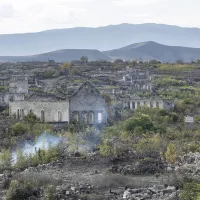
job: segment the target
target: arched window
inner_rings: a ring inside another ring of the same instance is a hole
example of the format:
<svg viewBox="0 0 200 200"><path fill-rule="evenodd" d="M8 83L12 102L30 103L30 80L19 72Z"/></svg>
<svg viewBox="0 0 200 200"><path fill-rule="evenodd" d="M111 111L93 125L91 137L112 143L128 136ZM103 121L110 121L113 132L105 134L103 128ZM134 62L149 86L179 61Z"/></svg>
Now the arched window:
<svg viewBox="0 0 200 200"><path fill-rule="evenodd" d="M140 106L140 102L138 100L137 104L137 108L141 107Z"/></svg>
<svg viewBox="0 0 200 200"><path fill-rule="evenodd" d="M130 102L127 103L128 109L130 109Z"/></svg>
<svg viewBox="0 0 200 200"><path fill-rule="evenodd" d="M150 108L154 107L153 106L153 102L150 102Z"/></svg>
<svg viewBox="0 0 200 200"><path fill-rule="evenodd" d="M20 119L20 109L17 109L17 119Z"/></svg>
<svg viewBox="0 0 200 200"><path fill-rule="evenodd" d="M94 114L95 113L91 112L89 114L89 122L90 124L94 123Z"/></svg>
<svg viewBox="0 0 200 200"><path fill-rule="evenodd" d="M61 111L58 111L58 122L61 122L62 120L62 115Z"/></svg>
<svg viewBox="0 0 200 200"><path fill-rule="evenodd" d="M135 102L132 102L132 109L135 109Z"/></svg>
<svg viewBox="0 0 200 200"><path fill-rule="evenodd" d="M159 107L159 102L156 102L156 107L159 108L160 106Z"/></svg>
<svg viewBox="0 0 200 200"><path fill-rule="evenodd" d="M98 123L102 123L103 119L103 117L102 113L98 113Z"/></svg>
<svg viewBox="0 0 200 200"><path fill-rule="evenodd" d="M22 109L21 112L21 119L24 119L24 109Z"/></svg>
<svg viewBox="0 0 200 200"><path fill-rule="evenodd" d="M79 120L79 113L78 112L74 112L73 115L74 120L78 122Z"/></svg>
<svg viewBox="0 0 200 200"><path fill-rule="evenodd" d="M82 114L82 118L83 122L87 123L87 112L83 112Z"/></svg>
<svg viewBox="0 0 200 200"><path fill-rule="evenodd" d="M44 122L45 122L45 114L43 109L41 112L41 121Z"/></svg>

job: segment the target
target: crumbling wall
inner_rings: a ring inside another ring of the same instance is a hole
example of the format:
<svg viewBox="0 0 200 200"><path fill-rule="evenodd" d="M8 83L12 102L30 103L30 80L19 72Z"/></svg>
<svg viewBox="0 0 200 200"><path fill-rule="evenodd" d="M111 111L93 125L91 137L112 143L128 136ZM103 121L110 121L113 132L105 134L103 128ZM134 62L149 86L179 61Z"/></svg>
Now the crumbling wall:
<svg viewBox="0 0 200 200"><path fill-rule="evenodd" d="M9 92L12 93L21 93L28 94L29 85L28 84L28 80L19 80L15 81L11 81L9 85Z"/></svg>
<svg viewBox="0 0 200 200"><path fill-rule="evenodd" d="M10 116L10 117L18 119L23 119L27 114L31 112L35 114L41 121L48 122L69 122L69 103L68 101L52 102L37 102L19 101L10 102L9 106Z"/></svg>
<svg viewBox="0 0 200 200"><path fill-rule="evenodd" d="M146 106L150 108L158 108L168 110L170 110L174 108L174 104L170 101L161 100L155 99L132 99L130 100L125 100L123 103L123 107L126 108L131 109L129 110L134 110L140 107Z"/></svg>
<svg viewBox="0 0 200 200"><path fill-rule="evenodd" d="M78 116L78 121L84 121L89 124L106 124L107 122L107 107L105 101L105 100L91 84L86 82L70 99L70 115L71 119L73 119L75 114L77 118ZM91 120L91 115L93 115L93 120Z"/></svg>

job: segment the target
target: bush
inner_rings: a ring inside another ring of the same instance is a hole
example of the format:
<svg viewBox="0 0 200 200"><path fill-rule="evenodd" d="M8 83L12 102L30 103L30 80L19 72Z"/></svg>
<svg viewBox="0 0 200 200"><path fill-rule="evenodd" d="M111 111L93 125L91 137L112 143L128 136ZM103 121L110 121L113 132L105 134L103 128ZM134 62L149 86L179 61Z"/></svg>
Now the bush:
<svg viewBox="0 0 200 200"><path fill-rule="evenodd" d="M134 144L134 148L137 152L139 158L155 158L160 159L160 154L162 151L162 142L163 142L160 136L156 135L152 137L142 138L135 146ZM164 147L164 144L163 145Z"/></svg>
<svg viewBox="0 0 200 200"><path fill-rule="evenodd" d="M190 182L192 183L185 183L183 188L183 192L180 195L180 197L184 200L200 200L200 183L194 182Z"/></svg>
<svg viewBox="0 0 200 200"><path fill-rule="evenodd" d="M17 169L22 169L27 168L31 166L36 166L40 164L46 164L48 163L57 161L59 157L59 149L57 148L49 148L48 150L44 150L40 149L33 154L27 155L23 155L22 151L20 150L21 149L17 150L17 155L16 162L14 166Z"/></svg>
<svg viewBox="0 0 200 200"><path fill-rule="evenodd" d="M46 198L44 199L49 200L55 200L56 198L56 187L51 185L51 186L48 187L45 192L45 196Z"/></svg>
<svg viewBox="0 0 200 200"><path fill-rule="evenodd" d="M167 147L167 150L165 154L166 160L168 163L173 164L174 164L178 157L176 147L174 143L169 143Z"/></svg>
<svg viewBox="0 0 200 200"><path fill-rule="evenodd" d="M134 132L136 128L136 127L140 127L140 130L144 132L149 132L153 130L154 130L154 125L152 121L150 119L148 115L141 114L140 116L139 114L139 116L128 119L125 123L125 129L126 131L134 133Z"/></svg>
<svg viewBox="0 0 200 200"><path fill-rule="evenodd" d="M16 180L12 180L11 183L6 195L6 199L9 200L27 200L31 198L35 198L39 197L40 193L40 189L38 188L37 187L34 181L30 181L30 180L22 182L21 183Z"/></svg>
<svg viewBox="0 0 200 200"><path fill-rule="evenodd" d="M19 122L15 123L12 127L13 136L14 134L16 136L17 135L21 135L25 134L28 130L27 126L23 123Z"/></svg>
<svg viewBox="0 0 200 200"><path fill-rule="evenodd" d="M10 186L6 194L7 200L21 200L38 199L42 195L40 194L45 194L47 200L52 200L56 199L54 195L55 195L56 191L56 187L55 185L59 184L60 178L60 176L58 181L54 179L46 173L42 172L43 173L41 173L27 172L16 175L11 182Z"/></svg>
<svg viewBox="0 0 200 200"><path fill-rule="evenodd" d="M30 114L26 115L24 119L26 120L24 121L27 121L31 123L35 123L36 121L40 121L39 120L35 114L31 112L32 113L28 113Z"/></svg>
<svg viewBox="0 0 200 200"><path fill-rule="evenodd" d="M11 168L11 162L12 156L10 150L7 150L3 149L0 154L0 171L6 170Z"/></svg>

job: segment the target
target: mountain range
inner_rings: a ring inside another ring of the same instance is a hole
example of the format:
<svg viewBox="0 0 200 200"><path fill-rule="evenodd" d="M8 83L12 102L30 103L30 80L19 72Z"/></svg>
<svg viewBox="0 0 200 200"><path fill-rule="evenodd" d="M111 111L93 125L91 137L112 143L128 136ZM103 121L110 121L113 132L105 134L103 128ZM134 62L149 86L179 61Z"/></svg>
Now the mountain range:
<svg viewBox="0 0 200 200"><path fill-rule="evenodd" d="M46 53L34 55L26 56L0 56L0 62L17 62L36 61L45 62L49 60L53 60L57 62L70 62L73 60L81 60L79 59L83 56L87 56L88 57L90 61L103 60L113 60L101 52L97 50L79 49L64 49L62 50L54 51Z"/></svg>
<svg viewBox="0 0 200 200"><path fill-rule="evenodd" d="M104 54L113 60L117 59L128 60L142 60L147 61L155 59L156 60L163 62L175 62L178 60L183 60L184 62L188 62L195 61L200 58L200 48L191 48L187 47L171 46L164 45L154 42L151 41L147 42L138 43L130 45L129 45L125 47L109 51L102 52L104 53Z"/></svg>
<svg viewBox="0 0 200 200"><path fill-rule="evenodd" d="M90 61L104 60L111 61L116 59L129 60L139 60L148 61L154 59L163 62L175 62L178 60L182 60L186 62L197 61L195 60L200 59L200 48L194 48L174 46L169 46L150 41L148 42L136 43L122 48L106 51L93 50L83 49L67 49L55 51L47 53L40 54L28 56L0 56L0 62L12 62L35 61L43 61L54 60L57 62L69 62L73 60L79 60L83 56L87 56Z"/></svg>
<svg viewBox="0 0 200 200"><path fill-rule="evenodd" d="M51 30L34 33L12 34L4 34L0 35L0 56L15 56L34 55L43 53L50 52L62 49L96 49L100 51L106 51L123 47L128 45L145 41L154 41L166 45L191 47L200 48L200 29L196 28L186 28L175 26L159 24L122 24L118 25L112 25L104 27L92 28L83 28L85 27Z"/></svg>

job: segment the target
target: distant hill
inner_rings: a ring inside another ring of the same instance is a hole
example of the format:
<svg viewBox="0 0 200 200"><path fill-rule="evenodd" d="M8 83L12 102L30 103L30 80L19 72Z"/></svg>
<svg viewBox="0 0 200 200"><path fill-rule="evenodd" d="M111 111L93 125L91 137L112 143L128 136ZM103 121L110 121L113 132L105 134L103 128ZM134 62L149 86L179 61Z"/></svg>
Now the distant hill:
<svg viewBox="0 0 200 200"><path fill-rule="evenodd" d="M131 60L142 60L147 61L155 59L162 62L175 62L178 60L182 60L186 62L197 61L195 60L200 59L200 48L194 48L174 46L169 46L150 41L149 42L145 42L133 44L122 48L106 51L101 52L97 50L77 49L67 49L50 52L41 54L26 56L0 56L0 62L14 62L37 61L43 61L54 60L57 62L69 62L73 60L79 60L83 56L87 56L90 61L104 60L111 61L116 59Z"/></svg>
<svg viewBox="0 0 200 200"><path fill-rule="evenodd" d="M60 50L42 54L27 56L0 56L0 62L15 62L34 61L40 61L44 62L49 60L53 60L57 62L69 62L73 60L81 60L79 59L83 56L87 56L88 57L90 61L103 60L111 60L111 59L99 51L97 50L93 50L75 49L68 49L64 50Z"/></svg>
<svg viewBox="0 0 200 200"><path fill-rule="evenodd" d="M136 25L132 24L122 24L118 25L112 25L104 27L92 28L74 28L54 30L45 31L36 33L14 34L8 34L0 35L0 56L8 56L15 55L13 56L31 55L63 49L97 49L101 51L109 50L119 48L127 45L144 41L153 41L167 45L177 46L196 47L200 47L200 29L196 28L184 28L176 26L157 24L140 24Z"/></svg>
<svg viewBox="0 0 200 200"><path fill-rule="evenodd" d="M163 62L175 62L180 59L186 62L197 61L195 60L200 59L200 48L193 48L174 46L168 46L153 42L149 41L151 42L145 42L133 44L125 47L109 51L102 52L105 54L105 55L113 59L113 60L119 58L117 59L130 60L135 60L133 59L140 60L151 60L155 59L160 61Z"/></svg>

